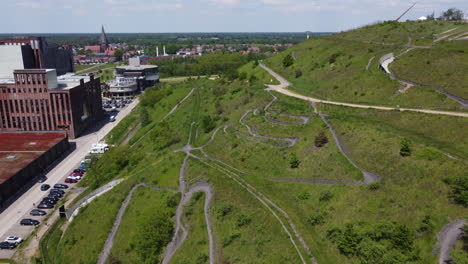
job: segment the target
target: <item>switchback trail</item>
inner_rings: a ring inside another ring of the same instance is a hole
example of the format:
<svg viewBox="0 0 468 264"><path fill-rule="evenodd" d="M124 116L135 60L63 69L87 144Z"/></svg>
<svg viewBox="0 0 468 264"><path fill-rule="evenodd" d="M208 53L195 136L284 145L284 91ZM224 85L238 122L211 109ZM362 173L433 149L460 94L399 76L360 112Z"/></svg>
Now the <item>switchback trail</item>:
<svg viewBox="0 0 468 264"><path fill-rule="evenodd" d="M278 74L263 64L258 64L268 72L280 82L280 85L268 85L270 89L285 95L307 101L311 102L342 106L365 109L371 109L387 111L402 111L415 112L429 114L442 115L464 117L468 117L468 113L458 112L443 111L422 109L402 108L379 106L360 104L356 104L325 100L299 94L290 90L285 89L291 85L288 81Z"/></svg>
<svg viewBox="0 0 468 264"><path fill-rule="evenodd" d="M155 190L163 190L175 192L175 191L169 188L159 187L155 187L144 183L140 184L134 186L130 191L120 208L117 215L112 228L105 242L103 249L100 254L97 264L105 264L109 256L114 243L114 240L122 220L124 214L130 202L133 195L137 188L142 187L146 187Z"/></svg>
<svg viewBox="0 0 468 264"><path fill-rule="evenodd" d="M465 219L458 219L448 224L442 229L438 235L438 242L434 251L438 252L439 258L438 263L441 264L451 263L452 261L450 254L450 250L454 248L456 241L461 238L464 233L464 226L467 224Z"/></svg>

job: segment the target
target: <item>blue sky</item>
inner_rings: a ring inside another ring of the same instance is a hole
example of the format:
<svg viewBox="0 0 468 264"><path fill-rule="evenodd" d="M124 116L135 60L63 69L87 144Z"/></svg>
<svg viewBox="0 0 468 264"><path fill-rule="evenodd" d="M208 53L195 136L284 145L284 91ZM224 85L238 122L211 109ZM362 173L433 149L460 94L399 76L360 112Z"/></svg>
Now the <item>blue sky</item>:
<svg viewBox="0 0 468 264"><path fill-rule="evenodd" d="M107 32L266 32L339 31L353 28L378 21L395 19L414 2L398 0L10 0L0 0L2 7L2 15L0 19L0 33L66 33L99 32L101 23L105 26ZM442 10L452 7L458 7L468 14L468 0L421 0L412 11L407 14L403 19L414 19L435 11L437 16Z"/></svg>

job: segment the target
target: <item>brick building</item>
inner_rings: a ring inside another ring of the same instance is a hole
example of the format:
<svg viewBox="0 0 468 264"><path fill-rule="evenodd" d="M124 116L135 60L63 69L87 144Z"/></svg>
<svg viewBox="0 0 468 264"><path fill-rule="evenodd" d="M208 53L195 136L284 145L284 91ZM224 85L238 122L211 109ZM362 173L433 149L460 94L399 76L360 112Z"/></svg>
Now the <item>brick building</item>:
<svg viewBox="0 0 468 264"><path fill-rule="evenodd" d="M95 124L103 118L101 91L99 78L92 76L81 76L65 75L57 77L56 71L52 69L25 69L21 70L14 70L14 79L0 79L0 131L52 131L65 130L70 138L76 138L89 127Z"/></svg>

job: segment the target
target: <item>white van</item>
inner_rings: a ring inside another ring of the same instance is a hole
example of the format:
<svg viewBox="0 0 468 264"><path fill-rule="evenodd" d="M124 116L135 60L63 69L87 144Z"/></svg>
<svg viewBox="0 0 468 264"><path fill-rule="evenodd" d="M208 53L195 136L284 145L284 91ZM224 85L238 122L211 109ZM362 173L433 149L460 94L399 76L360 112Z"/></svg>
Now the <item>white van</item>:
<svg viewBox="0 0 468 264"><path fill-rule="evenodd" d="M88 152L91 154L102 154L109 150L108 144L93 144L91 150Z"/></svg>

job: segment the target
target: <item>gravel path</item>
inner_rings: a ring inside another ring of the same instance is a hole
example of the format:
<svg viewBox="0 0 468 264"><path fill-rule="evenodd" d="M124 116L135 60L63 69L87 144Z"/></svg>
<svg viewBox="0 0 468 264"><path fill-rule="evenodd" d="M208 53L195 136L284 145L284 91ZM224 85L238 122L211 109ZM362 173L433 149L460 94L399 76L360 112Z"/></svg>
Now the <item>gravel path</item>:
<svg viewBox="0 0 468 264"><path fill-rule="evenodd" d="M165 115L161 120L161 122L168 118L171 115L176 111L178 107L190 97L193 93L195 89L194 87L181 101L180 101L172 108L170 112ZM133 147L138 143L146 136L157 127L155 125L155 127L146 132L144 135L139 138L136 142L131 145L131 147Z"/></svg>
<svg viewBox="0 0 468 264"><path fill-rule="evenodd" d="M444 264L453 262L450 256L450 250L454 248L456 241L461 238L464 233L464 227L467 223L465 219L458 219L448 224L439 232L438 237L438 242L435 249L439 256L439 264Z"/></svg>
<svg viewBox="0 0 468 264"><path fill-rule="evenodd" d="M174 191L169 188L151 186L143 183L144 184L139 184L134 186L130 191L123 203L122 203L115 220L112 228L105 242L103 249L100 254L97 264L105 264L108 258L114 243L115 237L122 220L123 216L136 189L140 187L146 187L150 188L154 190L163 190Z"/></svg>
<svg viewBox="0 0 468 264"><path fill-rule="evenodd" d="M372 61L375 59L375 56L374 56L370 58L366 67L366 71L369 71Z"/></svg>
<svg viewBox="0 0 468 264"><path fill-rule="evenodd" d="M308 96L302 95L287 89L286 88L291 85L288 81L269 68L262 64L259 64L260 66L272 75L279 81L280 81L280 85L269 85L270 89L278 92L288 96L311 102L350 107L355 108L380 110L387 111L403 111L423 113L427 114L442 115L464 117L468 117L468 113L458 112L443 111L433 110L420 109L406 108L401 108L369 105L338 102L336 101L324 100Z"/></svg>

